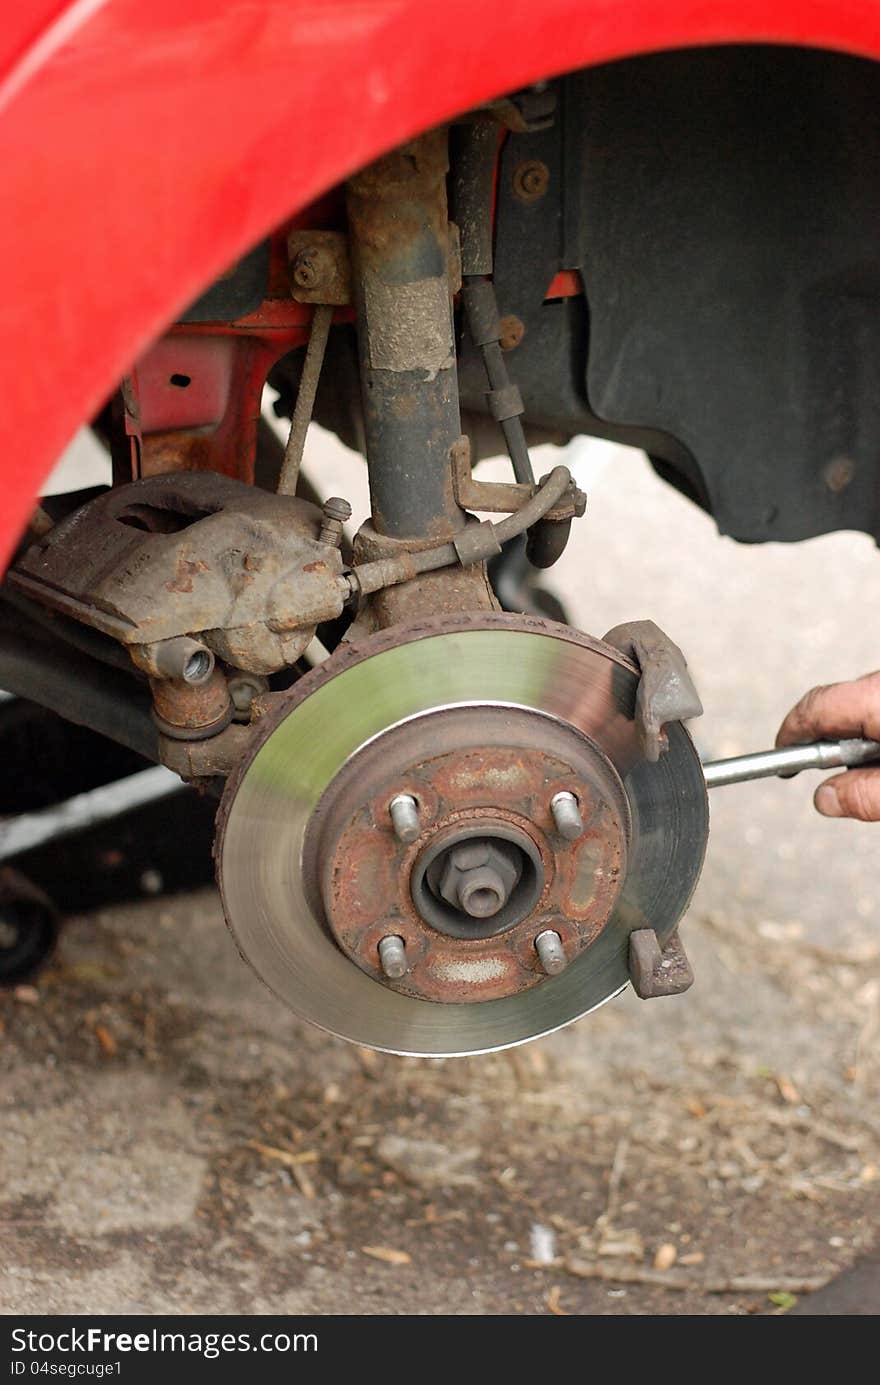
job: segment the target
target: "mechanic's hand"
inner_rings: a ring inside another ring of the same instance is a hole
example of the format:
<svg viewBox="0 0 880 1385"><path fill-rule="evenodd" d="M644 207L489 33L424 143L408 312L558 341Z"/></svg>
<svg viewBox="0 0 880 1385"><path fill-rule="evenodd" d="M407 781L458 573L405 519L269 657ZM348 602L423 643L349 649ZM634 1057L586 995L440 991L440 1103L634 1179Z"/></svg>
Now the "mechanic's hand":
<svg viewBox="0 0 880 1385"><path fill-rule="evenodd" d="M811 689L786 716L777 735L776 744L780 746L828 739L861 738L880 740L880 670L855 680ZM865 821L880 821L880 767L848 770L835 775L819 786L814 795L814 805L821 814L832 817L848 817Z"/></svg>

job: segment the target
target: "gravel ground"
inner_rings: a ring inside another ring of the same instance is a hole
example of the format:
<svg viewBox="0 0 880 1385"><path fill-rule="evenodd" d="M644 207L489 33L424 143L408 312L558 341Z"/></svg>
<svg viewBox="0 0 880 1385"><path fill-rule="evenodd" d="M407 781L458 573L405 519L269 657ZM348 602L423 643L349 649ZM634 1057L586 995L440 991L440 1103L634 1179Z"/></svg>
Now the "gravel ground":
<svg viewBox="0 0 880 1385"><path fill-rule="evenodd" d="M57 958L34 985L0 997L3 1044L0 1304L5 1312L777 1314L874 1244L880 1219L878 828L818 819L804 778L717 790L707 868L682 932L698 977L688 996L643 1004L629 993L567 1031L510 1053L463 1061L399 1060L351 1048L296 1022L239 962L213 891L149 899L71 919ZM550 577L576 624L598 635L622 619L652 616L686 649L706 708L696 733L704 751L719 756L770 745L780 716L809 684L852 676L880 664L871 628L861 618L880 601L880 563L868 538L847 533L792 547L743 548L718 538L710 521L656 480L641 457L625 450L580 443L571 455L592 502L574 544ZM340 448L317 442L326 489L355 495L363 512L363 478Z"/></svg>

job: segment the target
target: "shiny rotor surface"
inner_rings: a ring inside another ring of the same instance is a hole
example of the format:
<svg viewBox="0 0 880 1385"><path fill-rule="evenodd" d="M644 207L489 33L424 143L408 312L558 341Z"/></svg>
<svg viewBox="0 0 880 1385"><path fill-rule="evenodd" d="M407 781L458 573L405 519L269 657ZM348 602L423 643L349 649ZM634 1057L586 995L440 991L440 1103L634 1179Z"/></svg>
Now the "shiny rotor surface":
<svg viewBox="0 0 880 1385"><path fill-rule="evenodd" d="M382 635L335 654L298 684L288 706L275 713L254 754L229 780L219 818L218 875L228 921L241 952L271 990L300 1016L357 1044L408 1055L451 1056L501 1049L558 1029L616 995L627 983L627 939L632 927L655 927L661 940L675 927L699 877L708 830L707 799L700 762L684 728L669 726L669 752L654 766L640 759L632 716L638 678L631 664L611 648L554 623L493 616L461 619L460 628L394 630L399 644ZM630 866L617 908L601 934L564 972L519 995L468 1005L435 1003L401 995L360 971L338 948L307 906L300 873L302 841L311 813L334 776L358 748L399 722L448 705L510 703L569 723L587 735L609 756L623 779L634 822Z"/></svg>

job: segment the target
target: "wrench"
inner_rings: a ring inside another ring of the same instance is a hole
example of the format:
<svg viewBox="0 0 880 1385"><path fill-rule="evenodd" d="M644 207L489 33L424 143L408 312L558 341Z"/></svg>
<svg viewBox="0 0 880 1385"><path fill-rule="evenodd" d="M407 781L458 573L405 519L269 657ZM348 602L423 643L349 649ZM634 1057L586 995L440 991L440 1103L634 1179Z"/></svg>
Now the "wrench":
<svg viewBox="0 0 880 1385"><path fill-rule="evenodd" d="M704 763L703 768L707 787L711 788L772 776L791 777L806 769L826 769L864 765L880 760L880 742L866 739L844 739L837 741L826 741L797 745Z"/></svg>

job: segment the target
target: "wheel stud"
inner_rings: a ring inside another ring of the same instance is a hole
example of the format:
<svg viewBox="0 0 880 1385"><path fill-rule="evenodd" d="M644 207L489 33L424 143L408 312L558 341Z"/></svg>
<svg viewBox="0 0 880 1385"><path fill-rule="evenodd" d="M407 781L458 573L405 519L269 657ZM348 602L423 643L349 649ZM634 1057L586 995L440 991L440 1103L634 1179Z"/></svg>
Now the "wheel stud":
<svg viewBox="0 0 880 1385"><path fill-rule="evenodd" d="M404 843L410 843L416 840L421 830L418 807L415 798L408 794L399 794L392 799L389 805L389 810L394 831L398 839Z"/></svg>
<svg viewBox="0 0 880 1385"><path fill-rule="evenodd" d="M583 834L584 826L577 798L574 794L568 791L560 791L553 796L550 807L557 832L565 839L571 841L575 840Z"/></svg>
<svg viewBox="0 0 880 1385"><path fill-rule="evenodd" d="M535 946L539 959L544 971L549 975L557 975L567 967L567 960L560 936L555 930L547 929L540 933L535 940Z"/></svg>
<svg viewBox="0 0 880 1385"><path fill-rule="evenodd" d="M378 947L378 952L383 973L389 980L400 980L407 972L407 962L404 940L396 935L389 935L380 940Z"/></svg>

